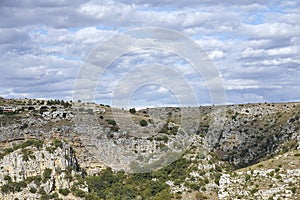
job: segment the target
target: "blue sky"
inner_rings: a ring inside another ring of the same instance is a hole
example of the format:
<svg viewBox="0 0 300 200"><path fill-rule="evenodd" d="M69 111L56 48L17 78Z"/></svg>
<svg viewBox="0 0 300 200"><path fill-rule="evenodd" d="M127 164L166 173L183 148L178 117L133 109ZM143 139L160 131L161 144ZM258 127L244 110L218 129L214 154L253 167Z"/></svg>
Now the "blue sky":
<svg viewBox="0 0 300 200"><path fill-rule="evenodd" d="M81 0L69 1L62 0L56 1L0 0L0 17L5 20L0 20L0 96L8 98L39 98L72 100L74 85L77 76L92 50L117 35L136 28L147 27L159 27L177 31L193 39L206 53L213 63L221 78L226 95L226 103L273 102L300 101L300 0L275 1L231 0L226 1L212 0L197 1L191 0L182 1L156 0L149 2L138 0L106 1L85 1ZM181 74L184 80L189 83L197 98L197 104L211 104L212 102L205 78L197 76L190 65L183 59L169 52L161 50L141 50L123 55L113 62L95 88L95 100L100 103L111 104L118 84L127 73L134 73L134 69L142 66L150 68L158 63ZM170 86L157 84L166 74L151 75L155 79L147 85L142 85L132 92L124 107L136 106L179 105L178 98L181 94L176 94ZM130 81L121 83L128 88L134 82ZM186 96L192 95L186 92Z"/></svg>

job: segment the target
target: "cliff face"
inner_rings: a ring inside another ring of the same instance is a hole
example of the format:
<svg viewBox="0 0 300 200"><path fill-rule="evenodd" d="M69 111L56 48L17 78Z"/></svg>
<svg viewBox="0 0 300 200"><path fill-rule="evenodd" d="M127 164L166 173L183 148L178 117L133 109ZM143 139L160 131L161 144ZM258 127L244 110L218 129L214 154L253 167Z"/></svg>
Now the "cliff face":
<svg viewBox="0 0 300 200"><path fill-rule="evenodd" d="M104 193L111 195L112 191L108 192L109 188L100 187L101 191L94 191L93 187L97 186L92 177L96 174L96 178L107 166L116 171L123 170L127 172L144 172L167 168L172 165L178 176L173 176L170 171L159 171L148 177L162 181L165 186L165 192L170 193L173 198L194 199L201 199L205 197L224 199L229 199L237 194L234 188L243 188L245 192L239 195L244 198L248 195L262 199L281 196L280 188L292 197L299 193L299 189L295 185L300 182L299 169L296 160L300 150L300 103L287 103L285 104L256 104L187 108L154 108L141 110L134 113L102 105L74 104L72 108L60 108L56 105L54 110L43 105L36 109L0 115L1 124L0 131L0 199L93 199L106 198ZM265 162L276 163L276 159L290 159L294 166L291 170L285 167L289 163L265 164ZM265 189L259 180L272 181L272 185ZM132 180L129 175L121 180L132 185ZM180 166L171 163L181 160L186 165ZM114 177L113 172L104 170L108 174L102 177ZM261 163L271 167L257 167ZM280 180L289 179L290 181L283 184ZM164 178L156 177L161 173ZM179 172L185 170L184 176ZM158 192L152 195L163 195ZM137 199L142 195L135 194ZM280 170L276 169L280 165ZM108 187L113 188L113 184Z"/></svg>
<svg viewBox="0 0 300 200"><path fill-rule="evenodd" d="M232 106L227 108L226 113L226 120L222 129L216 134L210 133L206 136L210 138L210 145L214 151L216 151L221 159L228 161L237 167L245 167L254 164L262 159L266 159L282 151L287 151L293 149L299 146L300 136L300 123L299 119L300 115L300 104L276 104L246 105Z"/></svg>
<svg viewBox="0 0 300 200"><path fill-rule="evenodd" d="M80 176L82 175L82 171L80 169L72 148L67 144L60 140L55 140L45 143L41 141L32 140L28 140L25 142L13 145L4 149L4 152L0 161L0 178L1 188L0 199L38 199L45 194L49 194L54 191L59 191L60 189L71 188L75 180L74 178L76 174Z"/></svg>

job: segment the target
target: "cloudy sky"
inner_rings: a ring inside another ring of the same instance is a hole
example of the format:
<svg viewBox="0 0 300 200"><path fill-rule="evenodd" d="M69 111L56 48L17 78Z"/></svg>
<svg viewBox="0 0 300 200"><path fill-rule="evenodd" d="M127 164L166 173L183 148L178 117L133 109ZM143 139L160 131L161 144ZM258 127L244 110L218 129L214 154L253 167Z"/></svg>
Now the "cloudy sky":
<svg viewBox="0 0 300 200"><path fill-rule="evenodd" d="M300 0L279 1L232 0L225 1L211 0L196 1L192 0L155 0L151 1L131 0L110 1L56 0L37 1L31 0L0 0L0 63L0 96L8 98L38 98L71 100L73 98L74 86L82 69L92 52L107 41L128 31L143 27L158 27L175 31L195 41L212 61L214 66L217 71L226 95L225 103L300 101ZM210 90L206 78L198 75L191 64L175 53L161 49L139 49L117 56L101 76L94 71L98 77L94 96L99 103L111 104L114 97L120 97L117 91L126 91L130 93L127 102L132 105L141 106L173 105L178 103L182 95L188 97L194 95L197 100L197 104L208 104L213 103ZM193 94L181 84L186 83L192 89ZM127 45L131 39L114 45ZM132 81L144 79L150 83ZM167 80L174 80L167 82L171 85L165 84ZM134 90L127 91L128 87Z"/></svg>

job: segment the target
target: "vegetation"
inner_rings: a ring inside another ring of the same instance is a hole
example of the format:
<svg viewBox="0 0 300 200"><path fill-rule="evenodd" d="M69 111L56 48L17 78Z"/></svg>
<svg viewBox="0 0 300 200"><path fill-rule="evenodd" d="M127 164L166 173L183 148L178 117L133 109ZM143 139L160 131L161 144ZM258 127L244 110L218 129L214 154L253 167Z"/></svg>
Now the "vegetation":
<svg viewBox="0 0 300 200"><path fill-rule="evenodd" d="M63 148L63 142L62 141L58 139L54 139L52 142L52 146L55 146L53 147L57 148L60 147L58 148Z"/></svg>
<svg viewBox="0 0 300 200"><path fill-rule="evenodd" d="M174 199L188 198L192 196L196 199L206 199L217 192L221 187L215 186L221 183L230 185L222 189L230 195L233 189L246 192L232 195L244 200L246 194L256 200L262 189L273 189L284 183L284 191L288 190L290 194L299 194L298 180L290 179L288 175L289 170L293 170L299 166L298 158L300 154L297 148L299 144L296 139L292 139L299 129L299 107L295 107L291 110L277 110L269 112L256 113L260 111L250 106L239 105L226 111L227 118L225 131L215 146L215 154L209 153L201 146L205 141L208 132L215 127L210 127L213 119L208 108L203 108L206 114L198 116L199 122L198 130L194 129L184 130L180 123L181 113L175 108L167 108L167 115L152 115L152 111L136 111L134 107L128 110L134 121L142 126L138 131L146 131L142 133L151 133L148 129L142 128L150 123L148 112L153 117L151 127L158 127L162 129L154 131L158 133L146 139L153 143L159 152L167 152L173 145L180 147L181 143L175 143L174 137L181 137L181 135L195 133L197 137L181 158L165 167L153 172L134 174L127 174L123 172L113 172L110 168L100 171L97 175L89 176L85 173L79 173L73 163L77 164L76 155L61 155L66 159L69 166L63 169L59 165L52 169L46 169L40 175L25 178L29 173L20 169L19 175L8 175L9 171L3 171L3 182L0 188L3 193L15 192L26 189L26 191L40 195L40 199L59 199L59 196L74 196L92 200L109 199ZM48 154L38 154L35 149L43 147L43 141L29 140L23 142L15 141L0 151L0 158L18 150L21 156L27 165L38 155L44 159ZM105 130L108 137L117 145L119 141L127 139L138 139L130 135L112 133L119 130L116 121L112 119L111 109L106 108L106 112L101 113L99 123ZM64 181L72 182L71 188L55 188L50 192L46 184L57 184L53 177L63 172ZM17 131L27 132L41 124L33 123L20 118L18 122ZM133 146L139 161L155 158L155 153ZM50 111L60 108L55 101L33 101L29 104L36 105L42 105ZM65 142L55 138L50 145L44 145L51 154L58 148L63 148ZM219 159L222 158L234 164L244 159L250 161L244 166L236 166L240 169L226 168L224 162ZM17 120L18 115L10 116L1 115L3 123L12 124L8 121ZM282 154L289 151L290 156L282 156L276 160L271 158L278 153ZM136 161L137 169L145 170L146 167ZM192 125L195 114L191 114L187 119ZM61 122L49 123L50 129ZM30 109L30 113L36 113L38 117L38 109ZM228 174L227 178L234 180L227 183L224 173ZM237 133L240 138L230 137ZM171 182L175 186L168 186L167 181ZM274 195L268 199L277 199L276 195ZM184 188L184 191L177 190L173 191L178 188ZM152 165L160 164L163 159ZM25 181L20 181L20 177L24 177ZM241 138L246 142L239 143ZM274 103L266 106L274 107ZM218 136L219 132L213 130ZM226 148L222 145L224 140ZM251 169L246 167L251 164ZM256 154L260 149L261 153ZM43 187L47 188L46 192Z"/></svg>
<svg viewBox="0 0 300 200"><path fill-rule="evenodd" d="M71 191L67 188L63 189L59 189L59 193L63 195L63 196L67 196L70 192Z"/></svg>
<svg viewBox="0 0 300 200"><path fill-rule="evenodd" d="M131 114L135 114L136 112L135 108L130 108L129 111Z"/></svg>
<svg viewBox="0 0 300 200"><path fill-rule="evenodd" d="M144 120L142 120L139 122L141 127L142 125L143 127L148 125L147 121L143 119Z"/></svg>
<svg viewBox="0 0 300 200"><path fill-rule="evenodd" d="M43 178L44 176L43 182L45 182L49 179L51 178L52 169L46 168L43 173Z"/></svg>
<svg viewBox="0 0 300 200"><path fill-rule="evenodd" d="M157 171L149 173L140 173L136 174L128 175L121 171L115 173L109 168L103 170L96 176L89 176L82 179L88 184L89 193L86 193L79 189L75 187L71 188L71 192L76 196L81 197L87 197L97 199L114 199L118 200L129 199L134 199L139 197L142 199L171 199L173 196L170 191L170 186L166 184L166 180L172 180L178 184L183 183L185 179L189 173L188 167L190 162L184 158L182 158L169 165ZM60 190L60 193L67 193L67 191Z"/></svg>
<svg viewBox="0 0 300 200"><path fill-rule="evenodd" d="M159 132L160 133L164 133L170 135L176 135L178 133L179 127L180 126L173 124L172 126L171 123L174 123L170 120L167 120L167 121Z"/></svg>
<svg viewBox="0 0 300 200"><path fill-rule="evenodd" d="M38 190L34 187L31 187L29 191L32 193L36 193L37 191Z"/></svg>
<svg viewBox="0 0 300 200"><path fill-rule="evenodd" d="M35 159L35 156L34 156L32 151L28 149L22 149L21 154L22 152L24 162L25 161L29 161L29 159Z"/></svg>
<svg viewBox="0 0 300 200"><path fill-rule="evenodd" d="M28 162L29 158L34 158L31 151L24 148L31 146L35 147L39 149L43 146L43 141L37 140L26 140L26 141L20 144L16 145L12 148L8 148L2 150L4 151L1 153L0 154L0 159L1 159L5 156L19 149L22 149L23 159Z"/></svg>
<svg viewBox="0 0 300 200"><path fill-rule="evenodd" d="M116 121L112 119L108 119L107 122L109 125L116 126L117 125Z"/></svg>
<svg viewBox="0 0 300 200"><path fill-rule="evenodd" d="M4 184L1 188L1 192L2 192L6 194L12 192L18 192L22 191L22 189L27 187L27 185L25 181L16 182L8 181L8 183Z"/></svg>

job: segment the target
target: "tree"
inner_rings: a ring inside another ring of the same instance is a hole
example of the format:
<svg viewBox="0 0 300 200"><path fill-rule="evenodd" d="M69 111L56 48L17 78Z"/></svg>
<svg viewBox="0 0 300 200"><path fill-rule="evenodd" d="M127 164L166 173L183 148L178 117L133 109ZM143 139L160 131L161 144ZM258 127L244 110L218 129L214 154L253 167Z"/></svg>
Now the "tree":
<svg viewBox="0 0 300 200"><path fill-rule="evenodd" d="M129 111L131 114L135 114L136 112L135 108L130 108Z"/></svg>

